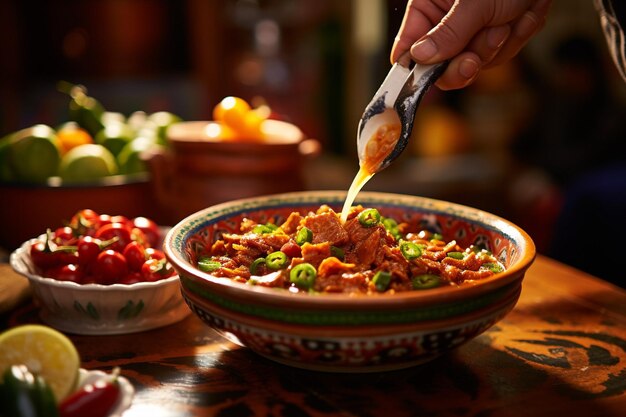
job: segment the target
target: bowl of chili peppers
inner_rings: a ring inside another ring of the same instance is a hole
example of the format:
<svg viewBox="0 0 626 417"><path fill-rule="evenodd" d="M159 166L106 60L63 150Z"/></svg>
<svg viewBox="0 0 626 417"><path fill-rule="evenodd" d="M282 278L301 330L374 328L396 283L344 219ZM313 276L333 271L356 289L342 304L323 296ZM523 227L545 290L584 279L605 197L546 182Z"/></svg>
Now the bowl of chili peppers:
<svg viewBox="0 0 626 417"><path fill-rule="evenodd" d="M528 234L511 222L481 210L448 202L400 194L361 192L353 205L343 210L346 193L341 191L308 191L243 199L210 207L185 218L169 231L164 242L165 254L179 275L184 299L194 313L225 337L279 363L306 369L336 372L369 372L399 369L422 364L466 343L487 330L513 309L519 297L525 272L535 258L535 247Z"/></svg>
<svg viewBox="0 0 626 417"><path fill-rule="evenodd" d="M179 278L161 249L163 238L168 229L158 226L151 218L103 214L90 209L82 209L75 213L67 223L25 242L10 255L11 267L18 273L28 278L40 317L43 322L64 332L93 335L133 333L160 327L180 321L190 313L180 294Z"/></svg>

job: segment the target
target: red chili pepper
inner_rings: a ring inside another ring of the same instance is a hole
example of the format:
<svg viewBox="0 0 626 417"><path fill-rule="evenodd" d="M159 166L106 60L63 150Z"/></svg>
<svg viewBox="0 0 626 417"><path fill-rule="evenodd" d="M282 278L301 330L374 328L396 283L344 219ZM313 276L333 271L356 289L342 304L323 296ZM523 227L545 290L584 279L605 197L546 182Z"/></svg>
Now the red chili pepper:
<svg viewBox="0 0 626 417"><path fill-rule="evenodd" d="M117 380L117 376L119 373L119 368L113 369L113 379L100 379L93 383L86 385L63 400L59 406L59 411L60 417L107 417L120 396L120 389Z"/></svg>

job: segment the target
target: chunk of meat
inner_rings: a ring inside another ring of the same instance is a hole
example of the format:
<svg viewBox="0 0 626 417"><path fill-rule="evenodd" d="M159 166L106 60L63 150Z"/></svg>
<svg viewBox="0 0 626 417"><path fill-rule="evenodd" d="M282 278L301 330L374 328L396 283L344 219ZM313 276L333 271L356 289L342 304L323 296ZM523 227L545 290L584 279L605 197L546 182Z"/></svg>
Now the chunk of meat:
<svg viewBox="0 0 626 417"><path fill-rule="evenodd" d="M305 217L303 224L313 232L313 238L312 243L317 244L315 243L327 242L334 246L341 246L345 244L350 240L347 232L343 227L337 215L333 212L325 212L313 216Z"/></svg>

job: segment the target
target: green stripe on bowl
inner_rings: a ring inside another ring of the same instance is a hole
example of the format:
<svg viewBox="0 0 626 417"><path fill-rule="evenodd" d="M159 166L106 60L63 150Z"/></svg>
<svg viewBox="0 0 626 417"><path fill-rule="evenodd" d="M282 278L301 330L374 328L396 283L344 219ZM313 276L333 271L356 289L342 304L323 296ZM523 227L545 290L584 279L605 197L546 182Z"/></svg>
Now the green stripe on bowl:
<svg viewBox="0 0 626 417"><path fill-rule="evenodd" d="M180 276L181 283L184 290L192 293L201 298L222 308L236 312L265 319L293 324L332 326L388 324L402 324L444 319L468 313L489 306L510 293L511 287L518 284L514 283L487 294L464 301L409 310L391 311L357 311L329 310L293 310L264 305L253 305L226 298L208 290L196 282L186 277Z"/></svg>

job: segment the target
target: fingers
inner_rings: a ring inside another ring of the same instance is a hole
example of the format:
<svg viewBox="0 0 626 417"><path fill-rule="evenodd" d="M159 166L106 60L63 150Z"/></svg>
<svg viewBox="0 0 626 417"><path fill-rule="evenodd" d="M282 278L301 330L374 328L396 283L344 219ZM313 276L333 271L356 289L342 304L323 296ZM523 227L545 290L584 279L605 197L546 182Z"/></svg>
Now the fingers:
<svg viewBox="0 0 626 417"><path fill-rule="evenodd" d="M450 90L463 88L471 84L478 77L482 65L480 57L476 54L472 52L464 52L450 60L448 67L436 83L437 87L443 90Z"/></svg>
<svg viewBox="0 0 626 417"><path fill-rule="evenodd" d="M392 48L390 57L391 63L395 63L402 54L410 49L416 39L420 39L430 30L446 15L450 7L445 4L441 7L437 6L436 2L429 0L412 0L408 2L401 26L396 37ZM449 1L450 6L454 1Z"/></svg>
<svg viewBox="0 0 626 417"><path fill-rule="evenodd" d="M519 52L530 40L534 36L545 26L547 16L551 4L551 0L540 0L535 3L531 9L527 11L518 19L512 23L511 33L507 40L494 58L487 63L487 67L498 65L511 59L519 53Z"/></svg>

